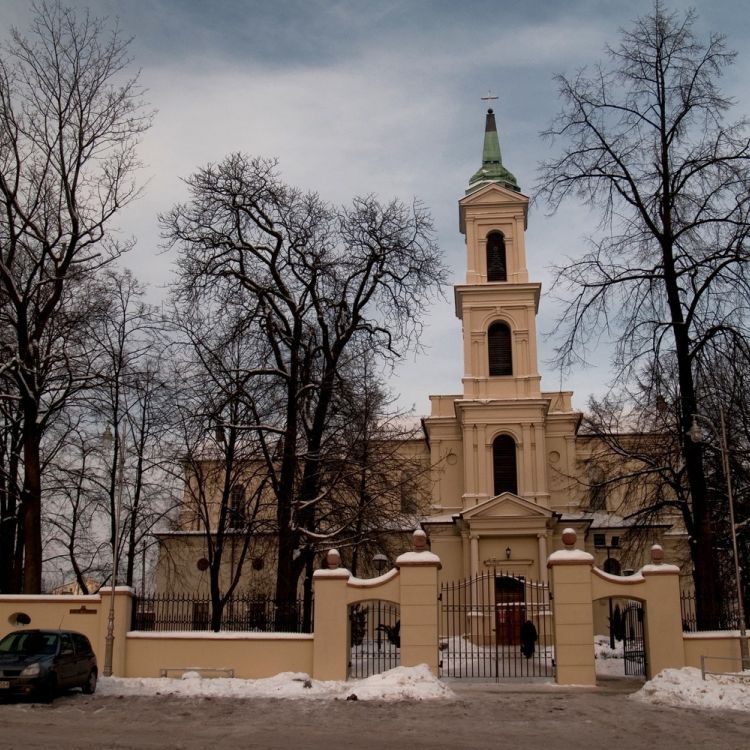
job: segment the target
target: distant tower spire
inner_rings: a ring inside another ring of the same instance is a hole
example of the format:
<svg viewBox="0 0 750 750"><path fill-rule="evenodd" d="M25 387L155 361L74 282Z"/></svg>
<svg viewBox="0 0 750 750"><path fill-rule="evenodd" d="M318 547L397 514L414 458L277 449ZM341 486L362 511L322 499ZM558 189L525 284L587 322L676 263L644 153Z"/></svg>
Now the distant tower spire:
<svg viewBox="0 0 750 750"><path fill-rule="evenodd" d="M520 193L520 188L514 175L505 168L502 163L502 158L494 112L492 108L488 108L486 116L482 162L482 166L470 179L466 194L472 193L484 185L490 183L495 183ZM489 91L487 95L481 98L485 101L497 100L497 96L492 95Z"/></svg>

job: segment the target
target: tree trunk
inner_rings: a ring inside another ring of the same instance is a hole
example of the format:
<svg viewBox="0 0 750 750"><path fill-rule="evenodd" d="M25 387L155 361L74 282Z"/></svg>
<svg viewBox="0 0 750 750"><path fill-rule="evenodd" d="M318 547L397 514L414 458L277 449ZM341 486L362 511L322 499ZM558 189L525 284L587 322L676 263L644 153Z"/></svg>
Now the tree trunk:
<svg viewBox="0 0 750 750"><path fill-rule="evenodd" d="M23 443L24 451L24 482L22 496L22 504L24 565L23 572L23 594L40 594L42 586L41 504L41 476L40 443L41 436L36 423L37 413L35 402L27 402L24 407Z"/></svg>
<svg viewBox="0 0 750 750"><path fill-rule="evenodd" d="M665 238L662 242L662 256L664 263L664 278L670 312L675 345L680 393L680 419L681 443L685 460L693 512L694 538L690 541L690 545L696 594L696 614L699 629L709 630L718 627L720 608L720 590L717 585L714 555L714 535L708 510L702 446L687 437L694 415L698 410L690 351L690 336L681 306L679 285L674 266L673 242ZM667 232L671 231L671 224L668 218L666 224ZM665 211L665 217L671 217L671 212Z"/></svg>

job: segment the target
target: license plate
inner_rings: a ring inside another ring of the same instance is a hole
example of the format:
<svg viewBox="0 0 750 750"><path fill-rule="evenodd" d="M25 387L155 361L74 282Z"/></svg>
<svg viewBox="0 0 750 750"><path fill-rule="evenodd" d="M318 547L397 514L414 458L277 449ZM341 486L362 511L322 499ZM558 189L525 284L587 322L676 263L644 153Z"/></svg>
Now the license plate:
<svg viewBox="0 0 750 750"><path fill-rule="evenodd" d="M10 687L10 682L6 680L0 680L0 689L9 689Z"/></svg>

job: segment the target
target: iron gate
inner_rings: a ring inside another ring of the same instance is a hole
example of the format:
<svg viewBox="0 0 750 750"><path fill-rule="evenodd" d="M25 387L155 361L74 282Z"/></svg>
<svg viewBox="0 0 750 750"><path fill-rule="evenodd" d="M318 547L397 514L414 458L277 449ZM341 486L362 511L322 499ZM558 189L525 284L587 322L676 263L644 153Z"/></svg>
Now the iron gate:
<svg viewBox="0 0 750 750"><path fill-rule="evenodd" d="M646 676L646 656L644 634L644 609L642 603L631 601L626 606L623 613L624 633L623 647L624 661L624 670L626 675L637 676Z"/></svg>
<svg viewBox="0 0 750 750"><path fill-rule="evenodd" d="M552 677L554 667L554 652L552 640L552 614L548 583L529 580L522 576L491 569L473 578L441 585L439 600L440 607L439 670L441 677L462 678L513 678Z"/></svg>
<svg viewBox="0 0 750 750"><path fill-rule="evenodd" d="M400 666L400 610L398 605L383 600L368 600L349 606L350 646L349 675L353 678L363 678Z"/></svg>

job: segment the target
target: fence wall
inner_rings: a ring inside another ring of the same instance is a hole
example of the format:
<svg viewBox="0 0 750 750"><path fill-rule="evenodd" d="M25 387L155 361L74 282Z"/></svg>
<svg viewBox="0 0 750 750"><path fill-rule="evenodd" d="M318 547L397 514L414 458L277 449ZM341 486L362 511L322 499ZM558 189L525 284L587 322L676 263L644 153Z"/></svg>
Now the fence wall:
<svg viewBox="0 0 750 750"><path fill-rule="evenodd" d="M127 658L124 677L158 677L168 672L167 676L177 676L180 672L196 668L221 675L249 679L255 679L273 676L282 672L298 672L310 675L314 674L313 661L313 636L289 633L248 633L230 632L208 633L166 633L133 631L127 634Z"/></svg>
<svg viewBox="0 0 750 750"><path fill-rule="evenodd" d="M687 633L683 634L683 638L685 658L685 666L701 668L701 656L736 662L733 669L737 670L741 668L741 660L739 631L727 631L725 632L709 632ZM724 671L734 671L729 668Z"/></svg>
<svg viewBox="0 0 750 750"><path fill-rule="evenodd" d="M138 596L135 602L133 630L146 631L211 631L211 601L209 597L180 593L163 593ZM232 595L222 611L220 631L276 632L277 615L282 614L285 632L303 633L303 600L298 600L279 608L274 600L241 594Z"/></svg>
<svg viewBox="0 0 750 750"><path fill-rule="evenodd" d="M347 570L336 567L315 572L315 625L313 634L223 631L219 632L173 631L161 632L132 630L134 596L131 589L118 586L115 597L113 675L132 677L159 677L164 670L173 670L172 674L192 669L213 670L243 678L270 677L282 672L302 672L319 679L346 680L349 654L349 605L374 598L400 604L401 628L401 665L411 666L426 663L437 672L437 571L440 565L439 558L426 550L424 532L415 532L415 551L399 556L395 569L378 578L366 580L353 578ZM76 630L88 636L96 653L100 672L103 668L110 598L107 589L90 596L24 596L0 595L0 636L18 628L62 628ZM339 555L333 551L329 553L329 563Z"/></svg>

